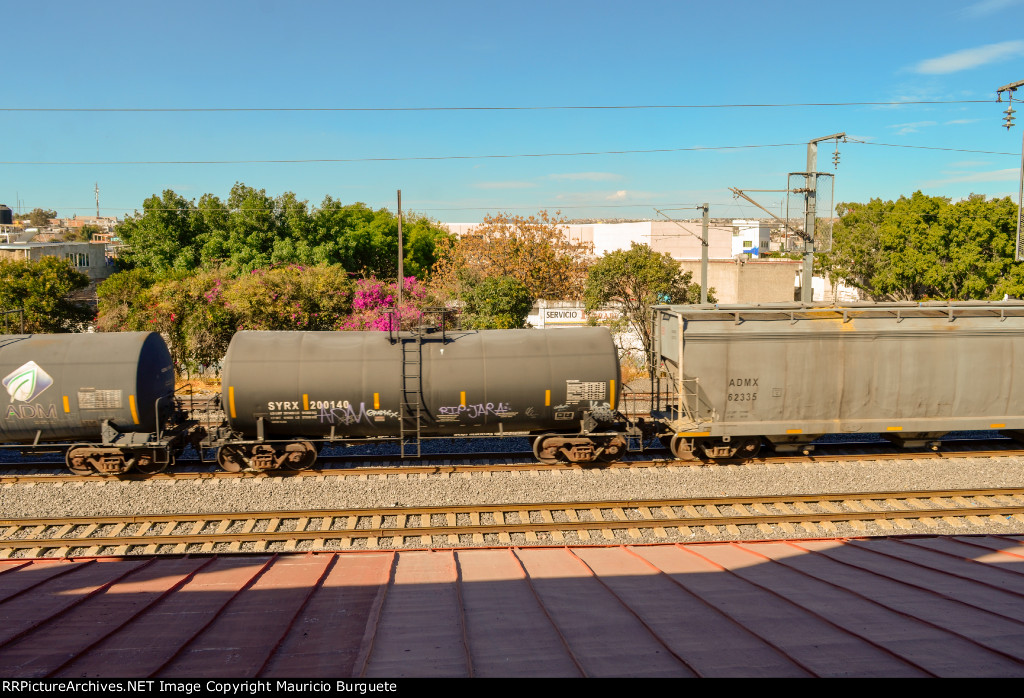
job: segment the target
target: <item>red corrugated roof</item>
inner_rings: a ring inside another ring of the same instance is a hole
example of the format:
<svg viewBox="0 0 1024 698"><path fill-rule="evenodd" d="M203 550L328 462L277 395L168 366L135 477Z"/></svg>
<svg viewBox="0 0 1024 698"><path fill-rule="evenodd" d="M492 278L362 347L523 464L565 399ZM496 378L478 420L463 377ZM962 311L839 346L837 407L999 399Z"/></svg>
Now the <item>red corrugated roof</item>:
<svg viewBox="0 0 1024 698"><path fill-rule="evenodd" d="M492 548L296 554L0 561L0 675L7 677L315 677L500 676L1024 676L1024 536L964 536L603 547Z"/></svg>

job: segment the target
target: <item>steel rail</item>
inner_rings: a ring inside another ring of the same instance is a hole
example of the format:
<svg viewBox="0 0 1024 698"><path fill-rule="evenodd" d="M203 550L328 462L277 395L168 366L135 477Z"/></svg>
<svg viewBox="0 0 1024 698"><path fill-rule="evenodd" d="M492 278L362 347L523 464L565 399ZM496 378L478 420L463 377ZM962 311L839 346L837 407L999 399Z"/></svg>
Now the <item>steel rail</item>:
<svg viewBox="0 0 1024 698"><path fill-rule="evenodd" d="M471 535L480 544L483 536L564 532L603 532L606 538L615 530L654 530L751 525L817 524L922 519L970 519L984 517L1012 517L1024 524L1024 503L991 502L989 498L1024 497L1024 487L976 490L948 490L702 498L698 499L515 504L481 506L413 507L398 509L364 509L130 516L14 518L0 519L0 554L9 554L15 550L90 549L201 545L205 548L227 544L287 542L290 546L310 542L367 540L396 539ZM803 503L806 511L767 512L768 506ZM719 506L760 508L760 513L721 513ZM810 511L806 503L829 503L822 511ZM116 534L95 535L105 526L116 526ZM456 523L458 514L470 515L471 523ZM531 511L540 513L544 521L529 521ZM496 523L482 523L479 517L489 513ZM127 530L135 523L143 526L136 535ZM434 516L443 516L447 524L432 524ZM178 528L192 523L190 532L174 533ZM641 518L627 518L626 510L635 510ZM567 520L554 521L553 513L564 513ZM227 532L244 521L243 532ZM395 520L395 526L384 525L385 516ZM589 512L590 520L580 519L578 512ZM268 522L264 530L254 530L259 522ZM320 521L319 527L307 528L314 519ZM836 503L852 510L836 511ZM698 506L715 513L700 514ZM506 520L511 513L520 521ZM41 535L50 529L51 537ZM284 523L290 530L279 530Z"/></svg>

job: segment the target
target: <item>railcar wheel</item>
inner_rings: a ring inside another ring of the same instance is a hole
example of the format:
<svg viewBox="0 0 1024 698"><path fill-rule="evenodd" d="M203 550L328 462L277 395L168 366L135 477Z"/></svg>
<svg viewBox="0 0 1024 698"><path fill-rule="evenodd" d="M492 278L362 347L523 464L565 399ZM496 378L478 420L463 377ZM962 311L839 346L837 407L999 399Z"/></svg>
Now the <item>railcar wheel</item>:
<svg viewBox="0 0 1024 698"><path fill-rule="evenodd" d="M557 448L554 438L546 435L540 435L534 440L533 449L534 454L538 461L547 464L556 464L559 462L557 456Z"/></svg>
<svg viewBox="0 0 1024 698"><path fill-rule="evenodd" d="M289 443L284 450L283 464L285 468L292 470L302 470L310 468L315 462L317 457L317 452L313 444L307 441Z"/></svg>
<svg viewBox="0 0 1024 698"><path fill-rule="evenodd" d="M230 445L224 445L219 448L217 452L217 462L223 470L230 472L239 472L248 467L248 460L244 448Z"/></svg>
<svg viewBox="0 0 1024 698"><path fill-rule="evenodd" d="M174 465L174 454L168 453L166 462L162 462L158 459L160 454L157 449L140 451L135 453L135 464L133 469L142 474L154 474L162 472L168 467Z"/></svg>
<svg viewBox="0 0 1024 698"><path fill-rule="evenodd" d="M625 451L627 446L625 438L617 433L604 438L599 442L601 452L596 459L598 462L607 463L615 462L621 459L623 451Z"/></svg>
<svg viewBox="0 0 1024 698"><path fill-rule="evenodd" d="M87 445L77 444L72 446L67 450L65 459L67 466L71 472L77 475L89 475L95 473L94 469L90 463L88 457L91 449Z"/></svg>
<svg viewBox="0 0 1024 698"><path fill-rule="evenodd" d="M738 458L743 458L747 459L756 457L761 449L762 441L759 437L747 437L739 440L734 456Z"/></svg>
<svg viewBox="0 0 1024 698"><path fill-rule="evenodd" d="M674 457L681 461L696 461L700 459L695 452L694 439L683 437L679 435L675 435L670 438L669 448Z"/></svg>

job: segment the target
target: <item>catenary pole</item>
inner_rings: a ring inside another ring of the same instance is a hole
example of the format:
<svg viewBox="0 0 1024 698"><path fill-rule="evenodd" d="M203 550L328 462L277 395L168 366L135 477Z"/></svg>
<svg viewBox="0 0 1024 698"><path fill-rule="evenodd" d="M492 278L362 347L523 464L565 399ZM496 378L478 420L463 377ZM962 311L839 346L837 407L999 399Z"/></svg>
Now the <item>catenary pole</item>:
<svg viewBox="0 0 1024 698"><path fill-rule="evenodd" d="M1022 150L1018 197L1018 209L1015 254L1015 261L1024 261L1024 243L1021 238L1022 218L1024 218L1024 209L1021 204L1024 200L1024 133L1022 133ZM1013 125L1013 96L1018 87L1024 86L1024 80L1005 85L997 89L997 97L1001 102L1003 92L1006 92L1010 103L1005 113L1004 126L1009 130Z"/></svg>
<svg viewBox="0 0 1024 698"><path fill-rule="evenodd" d="M816 168L817 154L817 146L819 142L837 139L845 137L846 133L838 133L814 139L808 142L805 178L805 202L804 251L801 286L801 302L813 302L813 267L816 208L817 178Z"/></svg>
<svg viewBox="0 0 1024 698"><path fill-rule="evenodd" d="M398 255L397 302L397 308L401 307L403 300L404 271L403 248L402 217L401 190L397 190L398 231Z"/></svg>

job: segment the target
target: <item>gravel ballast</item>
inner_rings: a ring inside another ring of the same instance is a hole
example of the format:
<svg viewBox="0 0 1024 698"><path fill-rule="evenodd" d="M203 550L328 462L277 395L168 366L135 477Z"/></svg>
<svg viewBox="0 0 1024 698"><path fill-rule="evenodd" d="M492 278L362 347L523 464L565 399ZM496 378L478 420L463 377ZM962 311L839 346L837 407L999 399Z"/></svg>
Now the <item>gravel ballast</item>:
<svg viewBox="0 0 1024 698"><path fill-rule="evenodd" d="M585 469L561 471L410 475L372 475L365 479L335 476L125 481L106 479L72 484L44 483L7 484L0 488L0 509L8 517L226 513L416 506L655 500L672 498L940 490L1024 486L1024 459L1008 457L871 461L768 465ZM840 530L830 535L885 535L894 533L1023 534L1024 523L1008 518L1005 523L959 528L942 524L938 529L915 525L914 530ZM782 531L775 537L752 529L739 536L702 529L676 538L689 541L788 537ZM808 532L789 537L811 537Z"/></svg>

